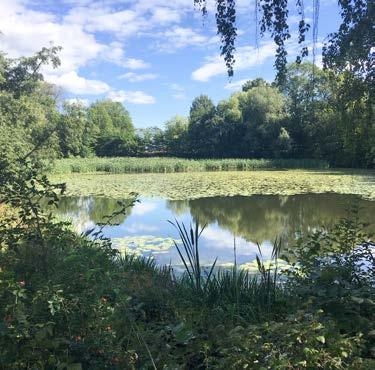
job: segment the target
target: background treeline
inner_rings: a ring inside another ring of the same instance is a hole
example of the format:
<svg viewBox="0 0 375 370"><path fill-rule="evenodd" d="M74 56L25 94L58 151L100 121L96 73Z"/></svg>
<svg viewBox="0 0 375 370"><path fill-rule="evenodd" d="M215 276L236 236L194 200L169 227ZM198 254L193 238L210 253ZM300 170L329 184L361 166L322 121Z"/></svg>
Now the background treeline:
<svg viewBox="0 0 375 370"><path fill-rule="evenodd" d="M147 131L152 145L167 153L180 156L207 157L285 158L305 158L324 159L337 166L364 167L373 167L375 163L375 130L373 116L374 103L370 95L370 90L365 82L355 78L348 72L337 75L331 71L319 69L308 63L289 65L285 82L281 87L268 83L261 78L244 83L241 92L236 92L229 99L221 101L216 107L208 96L202 95L192 101L189 118L177 116L167 122L163 131L155 129Z"/></svg>
<svg viewBox="0 0 375 370"><path fill-rule="evenodd" d="M375 163L375 131L373 119L373 101L369 84L347 71L338 73L331 70L322 70L308 63L289 65L285 81L282 85L271 84L260 78L245 83L240 91L215 105L208 96L202 95L194 99L191 105L189 117L177 116L166 122L164 129L157 128L135 129L128 111L120 103L107 100L99 100L88 106L78 103L62 102L57 88L43 81L40 69L43 64L59 65L58 48L44 49L30 58L10 59L0 54L0 144L7 146L11 142L11 151L29 150L43 142L46 148L44 156L56 157L121 156L140 156L163 155L197 158L308 158L328 160L333 166L373 167Z"/></svg>

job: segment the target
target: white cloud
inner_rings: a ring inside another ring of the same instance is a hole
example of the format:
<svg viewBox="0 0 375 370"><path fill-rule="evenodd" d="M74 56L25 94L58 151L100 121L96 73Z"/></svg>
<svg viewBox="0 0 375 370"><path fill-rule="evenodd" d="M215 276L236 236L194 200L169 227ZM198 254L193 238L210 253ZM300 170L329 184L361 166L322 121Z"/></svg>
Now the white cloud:
<svg viewBox="0 0 375 370"><path fill-rule="evenodd" d="M153 96L149 95L142 91L131 91L120 90L116 91L112 91L108 94L108 98L114 101L120 102L122 103L126 102L136 104L153 104L157 101L156 100ZM134 209L133 207L133 211L134 213Z"/></svg>
<svg viewBox="0 0 375 370"><path fill-rule="evenodd" d="M83 95L96 95L105 93L110 91L110 86L103 81L86 79L78 75L75 71L73 71L60 75L47 75L46 78L47 81L57 85L70 92L74 94Z"/></svg>
<svg viewBox="0 0 375 370"><path fill-rule="evenodd" d="M302 18L301 19L301 15L290 15L288 18L288 24L291 25L298 25ZM308 17L305 17L304 20L307 23L312 24L312 19Z"/></svg>
<svg viewBox="0 0 375 370"><path fill-rule="evenodd" d="M105 45L97 42L94 36L86 32L78 25L68 25L60 22L54 15L44 12L33 11L26 8L23 1L9 1L5 0L0 2L1 25L0 48L6 52L11 57L18 57L32 54L44 47L49 45L52 40L55 45L62 46L62 50L59 55L61 59L61 66L55 70L49 66L43 68L46 80L59 86L66 90L75 94L101 94L110 91L110 87L103 81L86 79L78 75L78 69L99 56L101 52L105 49Z"/></svg>
<svg viewBox="0 0 375 370"><path fill-rule="evenodd" d="M263 63L268 59L274 56L275 50L275 46L272 41L264 44L258 49L252 46L237 47L235 57L236 61L235 66L235 70L245 70ZM192 73L192 79L198 81L207 82L214 76L226 74L227 70L223 58L219 56L206 57L206 63Z"/></svg>
<svg viewBox="0 0 375 370"><path fill-rule="evenodd" d="M164 0L136 0L132 1L123 1L127 8L119 10L118 1L91 1L90 5L87 2L71 8L69 12L64 18L64 21L75 24L81 24L84 29L90 32L108 32L115 33L118 38L121 38L138 35L144 32L170 24L179 23L183 15L188 11L192 11L193 7L190 0L178 0L173 2Z"/></svg>
<svg viewBox="0 0 375 370"><path fill-rule="evenodd" d="M164 7L158 7L153 11L153 15L150 22L154 22L159 24L163 24L174 23L179 22L181 18L181 14L176 10L171 10L170 8Z"/></svg>
<svg viewBox="0 0 375 370"><path fill-rule="evenodd" d="M218 250L218 254L222 250L232 251L234 243L234 237L232 233L226 230L218 228L215 224L214 226L208 226L204 231L201 236L205 241L213 249ZM237 255L248 256L254 256L259 253L257 244L252 242L246 241L244 238L236 236L236 251ZM264 242L261 246L263 256L265 260L269 259L272 253L272 245L268 242Z"/></svg>
<svg viewBox="0 0 375 370"><path fill-rule="evenodd" d="M104 12L102 7L95 3L85 7L73 7L67 16L60 18L48 12L31 10L26 7L27 2L20 0L1 0L0 5L0 16L1 24L0 49L4 51L11 57L18 57L32 54L44 47L49 45L52 40L55 45L63 46L60 53L61 65L56 71L49 66L43 68L46 80L59 86L71 93L80 94L96 95L110 92L112 88L106 83L96 79L87 79L79 75L78 70L94 60L102 59L128 69L140 69L147 68L151 65L140 59L126 57L124 52L122 43L114 41L106 45L98 42L95 36L90 32L108 29L116 30L117 25L131 22L137 14L133 11L123 11L112 14L108 7ZM125 100L151 102L153 98L139 92L129 92ZM161 16L161 12L156 12Z"/></svg>
<svg viewBox="0 0 375 370"><path fill-rule="evenodd" d="M172 97L176 100L185 100L186 98L185 88L180 85L176 83L170 83L172 84L167 84L173 92Z"/></svg>
<svg viewBox="0 0 375 370"><path fill-rule="evenodd" d="M157 226L153 225L149 225L136 222L138 223L133 223L126 227L125 228L126 231L130 233L154 233L159 231L159 229Z"/></svg>
<svg viewBox="0 0 375 370"><path fill-rule="evenodd" d="M136 203L132 209L131 212L132 215L142 216L153 211L158 207L157 203L148 202L146 203Z"/></svg>
<svg viewBox="0 0 375 370"><path fill-rule="evenodd" d="M105 60L118 65L124 68L133 69L133 70L138 69L142 69L149 68L150 64L140 59L130 58L126 58L124 50L121 43L117 41L114 41L104 48L100 54L100 57Z"/></svg>
<svg viewBox="0 0 375 370"><path fill-rule="evenodd" d="M160 51L165 52L173 52L179 49L190 46L198 46L200 47L210 45L217 43L219 46L219 40L217 36L209 36L201 34L189 27L183 27L177 26L173 28L157 34L155 36L160 39L156 44L156 48Z"/></svg>
<svg viewBox="0 0 375 370"><path fill-rule="evenodd" d="M115 12L111 12L103 13L103 9L98 8L93 10L85 8L83 8L81 14L78 8L78 15L74 13L70 15L75 21L77 16L80 16L84 19L81 19L84 23L86 29L91 32L109 31L114 32L125 32L124 28L126 24L134 24L141 25L142 22L137 21L137 13L131 10L126 10ZM72 12L77 12L75 8Z"/></svg>
<svg viewBox="0 0 375 370"><path fill-rule="evenodd" d="M129 81L130 82L140 82L148 80L152 80L156 79L158 75L153 73L138 74L134 72L129 72L117 77L120 79L125 79Z"/></svg>
<svg viewBox="0 0 375 370"><path fill-rule="evenodd" d="M104 48L102 50L100 56L102 58L116 64L121 64L124 59L124 54L125 54L121 43L116 41L115 41L113 42L112 42Z"/></svg>
<svg viewBox="0 0 375 370"><path fill-rule="evenodd" d="M114 10L114 8L101 3L94 1L85 6L78 6L72 7L68 13L63 19L65 23L79 25L86 31L91 32L102 32L115 33L120 36L130 35L136 33L145 26L146 20L138 15L135 11L129 9L118 11Z"/></svg>
<svg viewBox="0 0 375 370"><path fill-rule="evenodd" d="M244 83L248 81L250 79L244 79L234 82L227 83L224 88L228 90L236 91L241 89Z"/></svg>
<svg viewBox="0 0 375 370"><path fill-rule="evenodd" d="M49 13L32 11L23 7L19 1L9 1L5 0L0 2L1 25L0 48L8 53L9 57L17 57L31 54L50 44L51 40L55 44L63 47L60 55L62 63L59 69L60 73L66 73L86 64L90 60L96 58L101 51L106 46L97 42L94 36L83 31L82 28L76 25L68 25L63 23L59 23L57 18Z"/></svg>
<svg viewBox="0 0 375 370"><path fill-rule="evenodd" d="M168 0L133 0L133 9L142 14L149 12L154 12L155 9L162 8L167 9L178 12L182 14L187 11L192 11L193 5L191 0L172 0L174 1Z"/></svg>

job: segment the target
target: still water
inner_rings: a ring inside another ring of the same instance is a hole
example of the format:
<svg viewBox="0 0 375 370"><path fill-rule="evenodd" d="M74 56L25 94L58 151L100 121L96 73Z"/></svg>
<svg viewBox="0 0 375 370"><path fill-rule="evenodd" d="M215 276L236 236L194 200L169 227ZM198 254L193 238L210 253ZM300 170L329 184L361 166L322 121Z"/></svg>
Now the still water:
<svg viewBox="0 0 375 370"><path fill-rule="evenodd" d="M354 204L360 207L360 217L363 222L370 223L367 230L375 233L375 202L361 199L355 196L335 194L304 194L289 196L263 195L224 197L213 197L189 200L175 201L156 198L143 198L128 209L127 214L118 216L114 220L116 225L106 226L103 230L104 236L111 238L115 246L122 250L130 250L142 255L152 255L159 264L181 265L173 240L178 240L178 234L168 220L177 220L186 224L197 221L206 227L201 237L201 259L203 264L210 264L218 257L218 265L230 265L234 259L234 242L236 246L237 264L244 264L253 262L258 249L256 243L260 244L265 258L270 257L273 241L281 236L286 244L292 244L298 235L310 232L322 226L329 227L333 225L341 218L346 216L348 208ZM62 199L58 211L59 217L71 219L77 231L82 232L91 229L104 220L104 216L109 215L120 208L116 199L101 197L67 197Z"/></svg>

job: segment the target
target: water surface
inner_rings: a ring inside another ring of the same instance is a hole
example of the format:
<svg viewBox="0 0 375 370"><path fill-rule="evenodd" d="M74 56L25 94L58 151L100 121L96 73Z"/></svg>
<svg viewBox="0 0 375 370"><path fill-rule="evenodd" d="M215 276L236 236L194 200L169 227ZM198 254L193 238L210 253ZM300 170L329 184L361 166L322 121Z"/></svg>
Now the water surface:
<svg viewBox="0 0 375 370"><path fill-rule="evenodd" d="M153 255L159 264L179 265L180 261L172 239L178 239L178 233L168 221L176 219L186 223L198 221L202 225L207 225L201 237L201 258L203 264L211 264L217 256L219 265L227 265L233 262L233 248L235 242L236 247L237 263L244 264L253 261L258 250L256 243L261 245L265 258L270 256L273 241L281 236L286 244L292 244L298 235L305 234L323 226L330 227L347 214L347 210L353 203L360 207L361 221L370 223L368 230L374 233L375 202L350 195L334 194L302 194L289 196L267 195L209 197L187 200L169 200L143 197L133 206L128 208L127 214L118 216L114 220L118 225L106 226L103 231L105 236L110 237L119 249L129 249L143 255ZM58 212L60 216L71 219L76 229L81 232L94 227L103 221L104 217L119 209L118 199L88 196L86 197L67 197L62 199Z"/></svg>

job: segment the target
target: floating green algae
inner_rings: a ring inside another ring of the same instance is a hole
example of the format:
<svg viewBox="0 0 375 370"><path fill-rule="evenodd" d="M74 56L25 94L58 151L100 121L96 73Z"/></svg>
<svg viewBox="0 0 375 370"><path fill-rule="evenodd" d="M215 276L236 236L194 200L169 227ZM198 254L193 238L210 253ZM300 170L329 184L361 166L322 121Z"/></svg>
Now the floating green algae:
<svg viewBox="0 0 375 370"><path fill-rule="evenodd" d="M150 253L164 253L168 252L171 248L175 246L174 239L170 238L166 238L153 236L126 236L128 237L114 238L111 239L113 247L117 249L122 253L129 253L141 256ZM181 241L175 241L178 243Z"/></svg>
<svg viewBox="0 0 375 370"><path fill-rule="evenodd" d="M71 174L50 176L53 182L65 182L67 186L67 195L82 196L86 195L103 196L115 198L123 198L132 193L136 193L142 196L157 197L173 200L193 199L216 196L230 196L239 195L248 196L256 194L269 195L289 195L313 193L327 193L350 194L358 195L365 199L375 200L375 171L355 171L347 170L325 171L299 170L287 170L283 171L255 171L241 172L235 171L217 172L176 173L160 174L156 173L144 174Z"/></svg>

